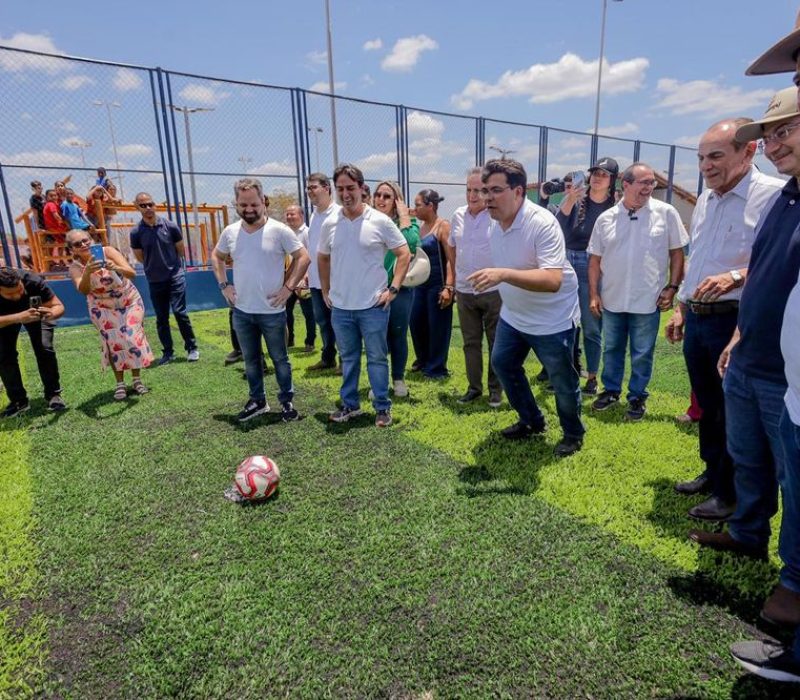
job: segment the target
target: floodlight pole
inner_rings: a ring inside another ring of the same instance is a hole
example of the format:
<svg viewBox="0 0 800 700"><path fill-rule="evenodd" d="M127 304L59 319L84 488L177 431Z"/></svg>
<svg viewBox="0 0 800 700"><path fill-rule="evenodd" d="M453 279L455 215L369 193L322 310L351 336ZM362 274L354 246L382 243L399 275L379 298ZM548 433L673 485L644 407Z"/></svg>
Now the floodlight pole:
<svg viewBox="0 0 800 700"><path fill-rule="evenodd" d="M339 165L335 97L332 45L332 26L330 14L330 0L325 0L326 25L327 43L327 57L329 84L329 88L331 111L331 124L333 155L333 165L335 169Z"/></svg>

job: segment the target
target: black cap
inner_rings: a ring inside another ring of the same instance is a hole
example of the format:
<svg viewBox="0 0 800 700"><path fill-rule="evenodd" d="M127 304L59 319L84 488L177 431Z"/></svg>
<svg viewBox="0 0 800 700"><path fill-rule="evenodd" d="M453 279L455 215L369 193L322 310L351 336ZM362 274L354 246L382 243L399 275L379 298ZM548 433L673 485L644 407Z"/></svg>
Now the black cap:
<svg viewBox="0 0 800 700"><path fill-rule="evenodd" d="M599 169L601 169L607 172L613 177L617 177L619 172L619 165L615 159L608 157L603 157L596 162L589 170L589 172Z"/></svg>

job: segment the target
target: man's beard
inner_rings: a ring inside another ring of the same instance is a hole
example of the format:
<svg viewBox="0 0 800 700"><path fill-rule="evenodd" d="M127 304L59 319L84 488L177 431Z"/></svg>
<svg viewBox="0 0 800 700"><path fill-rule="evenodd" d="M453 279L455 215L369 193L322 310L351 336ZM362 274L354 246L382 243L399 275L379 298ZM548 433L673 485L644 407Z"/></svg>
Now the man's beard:
<svg viewBox="0 0 800 700"><path fill-rule="evenodd" d="M241 218L248 224L252 224L256 222L260 219L261 215L257 212L249 210L241 214Z"/></svg>

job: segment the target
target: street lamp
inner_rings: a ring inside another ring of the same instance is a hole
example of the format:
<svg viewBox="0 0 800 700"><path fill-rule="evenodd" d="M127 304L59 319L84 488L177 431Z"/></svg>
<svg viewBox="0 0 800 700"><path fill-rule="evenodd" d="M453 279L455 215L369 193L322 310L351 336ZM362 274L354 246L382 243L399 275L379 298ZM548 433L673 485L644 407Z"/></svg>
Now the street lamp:
<svg viewBox="0 0 800 700"><path fill-rule="evenodd" d="M91 103L96 106L105 107L107 111L112 146L118 177L120 193L120 197L124 202L123 177L120 168L115 135L113 120L111 111L111 107L117 108L121 108L120 103L101 100L95 100Z"/></svg>
<svg viewBox="0 0 800 700"><path fill-rule="evenodd" d="M307 126L307 131L311 133L312 132L314 133L315 141L316 163L316 170L319 171L320 169L319 144L319 134L323 133L323 129L320 127L315 127Z"/></svg>
<svg viewBox="0 0 800 700"><path fill-rule="evenodd" d="M80 149L80 152L82 167L85 171L86 167L85 154L85 149L92 146L91 142L81 140L76 138L77 139L72 139L66 142L66 145L70 147L76 147ZM87 176L87 180L90 184L91 180L92 179Z"/></svg>
<svg viewBox="0 0 800 700"><path fill-rule="evenodd" d="M195 229L200 233L199 220L194 167L189 115L200 112L209 112L214 111L214 108L208 108L170 105L166 105L177 112L182 113L184 118L185 136L187 148L188 161L192 201L193 221ZM205 239L206 249L208 249L208 241Z"/></svg>
<svg viewBox="0 0 800 700"><path fill-rule="evenodd" d="M605 26L606 22L607 0L603 0L603 5L600 40L600 52L598 68L597 91L593 134L597 136L598 132L600 104L602 73L602 66L604 58ZM621 2L624 0L612 0L615 2Z"/></svg>
<svg viewBox="0 0 800 700"><path fill-rule="evenodd" d="M510 149L504 149L498 146L490 145L488 148L495 151L500 153L501 157L501 160L505 160L508 154L515 153L515 151Z"/></svg>
<svg viewBox="0 0 800 700"><path fill-rule="evenodd" d="M338 142L337 135L334 79L332 48L332 27L330 15L330 4L329 0L325 0L326 27L327 43L327 56L331 113L332 142L334 159L333 166L335 170L339 163L338 154Z"/></svg>

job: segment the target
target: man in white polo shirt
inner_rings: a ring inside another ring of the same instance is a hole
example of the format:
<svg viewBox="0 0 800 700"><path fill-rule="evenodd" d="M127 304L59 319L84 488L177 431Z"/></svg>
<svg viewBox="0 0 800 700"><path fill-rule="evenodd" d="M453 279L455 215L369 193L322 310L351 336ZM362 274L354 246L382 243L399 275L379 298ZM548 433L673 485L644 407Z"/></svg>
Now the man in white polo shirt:
<svg viewBox="0 0 800 700"><path fill-rule="evenodd" d="M366 205L362 200L363 174L357 167L344 163L335 170L333 180L343 209L326 219L322 227L318 251L318 263L323 296L332 313L332 321L342 363L343 381L340 393L342 407L328 416L332 422L345 422L361 414L358 386L361 364L362 341L366 352L368 376L376 412L376 427L388 427L392 421L390 412L387 331L390 304L397 294L406 274L411 256L405 238L389 217ZM383 262L387 251L395 253L396 261L392 283L386 288L387 277Z"/></svg>
<svg viewBox="0 0 800 700"><path fill-rule="evenodd" d="M451 219L451 231L447 244L455 249L455 282L457 306L462 335L468 385L466 393L458 399L458 403L469 403L479 398L483 391L483 337L485 333L491 356L502 301L497 288L491 288L481 293L477 293L468 279L471 274L481 269L492 267L490 236L491 219L482 194L481 168L474 168L469 173L466 183L466 194L467 204L457 209ZM490 361L488 371L489 405L494 408L500 406L502 388Z"/></svg>
<svg viewBox="0 0 800 700"><path fill-rule="evenodd" d="M577 275L566 259L564 239L560 226L553 214L526 199L527 173L518 161L500 159L487 161L482 172L482 194L493 222L490 233L493 267L481 269L467 278L478 294L498 286L502 304L491 360L511 405L518 412L519 422L501 432L508 439L522 439L545 433L545 420L533 396L523 365L532 348L547 371L555 392L556 406L564 436L553 452L561 458L581 450L585 428L581 420L579 376L573 364L575 328L579 314Z"/></svg>
<svg viewBox="0 0 800 700"><path fill-rule="evenodd" d="M223 230L212 256L212 266L221 291L229 305L233 307L233 324L242 349L250 397L244 408L238 415L238 421L245 422L270 410L265 396L261 350L261 336L266 340L268 353L273 363L279 388L278 399L282 407L281 416L284 421L297 420L298 414L292 403L293 395L292 373L286 346L286 301L303 278L310 262L307 252L298 238L288 226L267 217L261 183L258 179L244 178L234 184L236 206L240 219ZM233 260L234 285L228 282L225 267L228 256ZM293 259L287 271L283 269L286 255Z"/></svg>
<svg viewBox="0 0 800 700"><path fill-rule="evenodd" d="M623 199L597 218L588 246L589 264L590 310L599 318L602 314L604 343L602 381L604 390L592 404L593 410L605 410L619 401L624 373L626 349L630 341L631 355L631 372L628 387L626 419L633 421L642 420L646 410L647 386L652 375L654 350L660 323L660 311L670 309L683 276L684 255L683 248L690 240L675 207L651 197L656 184L653 168L643 163L634 163L623 172ZM599 293L602 279L602 297Z"/></svg>

